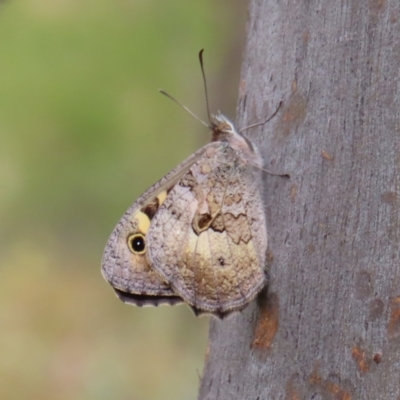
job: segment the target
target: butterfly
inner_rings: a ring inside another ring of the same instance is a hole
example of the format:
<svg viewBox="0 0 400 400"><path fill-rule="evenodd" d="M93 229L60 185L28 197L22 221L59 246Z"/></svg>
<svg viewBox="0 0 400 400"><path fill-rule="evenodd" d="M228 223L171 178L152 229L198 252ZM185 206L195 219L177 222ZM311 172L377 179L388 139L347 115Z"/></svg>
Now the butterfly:
<svg viewBox="0 0 400 400"><path fill-rule="evenodd" d="M102 273L122 301L139 306L186 303L198 314L210 314L222 318L247 306L267 284L265 270L267 243L266 221L262 195L263 187L262 178L263 160L256 146L235 128L225 116L219 114L210 120L211 142L194 153L143 194L126 212L113 231L106 246L102 262ZM202 50L199 55L203 74Z"/></svg>

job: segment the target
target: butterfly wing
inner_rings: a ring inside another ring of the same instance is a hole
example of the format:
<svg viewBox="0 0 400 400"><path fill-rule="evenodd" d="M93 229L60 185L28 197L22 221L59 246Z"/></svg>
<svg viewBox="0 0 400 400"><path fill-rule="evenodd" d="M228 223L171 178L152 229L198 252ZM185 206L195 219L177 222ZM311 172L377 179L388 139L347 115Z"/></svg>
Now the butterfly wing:
<svg viewBox="0 0 400 400"><path fill-rule="evenodd" d="M267 240L264 209L260 209L262 204L260 187L261 179L258 172L242 160L236 152L225 142L213 142L206 146L200 158L187 171L172 189L153 219L148 234L148 255L151 265L169 284L173 290L196 310L222 316L232 311L243 309L266 284L264 271Z"/></svg>
<svg viewBox="0 0 400 400"><path fill-rule="evenodd" d="M156 214L174 186L199 158L203 151L199 150L142 195L126 212L113 231L107 243L102 260L102 273L104 277L111 285L120 299L125 302L141 306L151 305L156 306L160 304L175 304L183 301L149 264L147 256L147 234L153 218Z"/></svg>

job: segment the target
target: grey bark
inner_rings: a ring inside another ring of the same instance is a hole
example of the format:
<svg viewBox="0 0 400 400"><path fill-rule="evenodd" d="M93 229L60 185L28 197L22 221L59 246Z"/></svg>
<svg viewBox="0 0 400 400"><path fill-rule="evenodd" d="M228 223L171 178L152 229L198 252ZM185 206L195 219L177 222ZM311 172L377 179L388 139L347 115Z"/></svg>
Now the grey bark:
<svg viewBox="0 0 400 400"><path fill-rule="evenodd" d="M400 399L400 271L399 252L400 236L399 191L400 169L400 104L399 81L400 55L400 2L396 0L298 0L251 0L250 5L247 38L240 88L238 115L239 127L262 120L283 100L283 110L267 125L249 132L249 137L261 146L267 169L291 173L290 181L266 175L265 201L267 213L269 240L269 283L266 291L243 312L223 321L211 320L209 344L199 395L200 400L323 399Z"/></svg>

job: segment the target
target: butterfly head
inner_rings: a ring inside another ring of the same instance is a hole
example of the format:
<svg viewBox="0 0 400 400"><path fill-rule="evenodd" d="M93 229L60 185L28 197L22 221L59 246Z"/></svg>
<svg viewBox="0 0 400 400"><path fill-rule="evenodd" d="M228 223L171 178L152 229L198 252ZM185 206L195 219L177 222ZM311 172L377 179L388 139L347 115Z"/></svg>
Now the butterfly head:
<svg viewBox="0 0 400 400"><path fill-rule="evenodd" d="M222 114L219 113L218 115L214 116L213 120L210 125L212 135L211 142L220 141L228 142L231 148L235 150L245 161L262 169L263 163L262 158L257 149L247 138L237 131L233 123Z"/></svg>

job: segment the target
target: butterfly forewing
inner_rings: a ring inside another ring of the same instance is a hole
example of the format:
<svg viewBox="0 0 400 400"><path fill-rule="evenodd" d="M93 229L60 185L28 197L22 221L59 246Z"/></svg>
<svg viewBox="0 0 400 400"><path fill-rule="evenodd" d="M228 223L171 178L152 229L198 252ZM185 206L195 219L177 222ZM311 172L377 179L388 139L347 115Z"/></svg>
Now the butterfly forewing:
<svg viewBox="0 0 400 400"><path fill-rule="evenodd" d="M113 287L119 298L125 302L140 305L176 304L182 300L150 265L148 261L148 243L147 234L153 218L158 212L170 191L201 155L201 150L187 159L184 163L174 170L144 193L126 212L110 236L105 249L102 262L102 272L104 277Z"/></svg>

